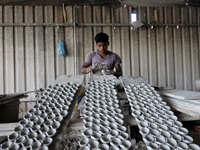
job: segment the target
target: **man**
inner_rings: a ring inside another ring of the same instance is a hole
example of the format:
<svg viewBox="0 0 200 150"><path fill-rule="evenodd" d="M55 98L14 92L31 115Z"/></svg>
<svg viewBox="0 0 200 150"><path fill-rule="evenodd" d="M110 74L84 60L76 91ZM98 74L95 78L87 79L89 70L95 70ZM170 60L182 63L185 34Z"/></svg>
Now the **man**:
<svg viewBox="0 0 200 150"><path fill-rule="evenodd" d="M95 38L97 49L96 51L91 52L88 54L82 67L82 73L85 74L91 72L94 74L112 74L117 77L121 76L122 74L121 65L120 67L121 61L121 59L117 54L110 51L108 51L109 40L109 36L105 33L101 32L96 35ZM115 67L115 72L113 72L113 70Z"/></svg>

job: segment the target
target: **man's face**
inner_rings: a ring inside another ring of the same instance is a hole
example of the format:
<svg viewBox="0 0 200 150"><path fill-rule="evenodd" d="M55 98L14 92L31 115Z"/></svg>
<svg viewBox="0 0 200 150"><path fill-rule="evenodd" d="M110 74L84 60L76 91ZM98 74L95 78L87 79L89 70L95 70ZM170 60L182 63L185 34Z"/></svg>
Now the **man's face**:
<svg viewBox="0 0 200 150"><path fill-rule="evenodd" d="M97 50L101 53L106 53L107 52L108 44L107 42L98 42L97 44L96 42Z"/></svg>

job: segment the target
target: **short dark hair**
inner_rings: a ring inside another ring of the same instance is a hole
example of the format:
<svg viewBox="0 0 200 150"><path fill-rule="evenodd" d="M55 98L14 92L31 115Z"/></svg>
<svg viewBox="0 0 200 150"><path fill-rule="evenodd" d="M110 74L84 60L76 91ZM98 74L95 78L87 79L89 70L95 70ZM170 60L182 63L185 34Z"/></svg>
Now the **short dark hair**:
<svg viewBox="0 0 200 150"><path fill-rule="evenodd" d="M96 43L101 42L108 43L109 45L109 36L105 33L102 32L98 33L95 37L95 39Z"/></svg>

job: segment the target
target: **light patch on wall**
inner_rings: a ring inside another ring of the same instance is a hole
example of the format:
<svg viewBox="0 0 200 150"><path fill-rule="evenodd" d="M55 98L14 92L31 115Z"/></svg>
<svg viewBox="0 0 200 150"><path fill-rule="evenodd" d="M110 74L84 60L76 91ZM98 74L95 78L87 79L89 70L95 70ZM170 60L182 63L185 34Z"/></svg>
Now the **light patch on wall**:
<svg viewBox="0 0 200 150"><path fill-rule="evenodd" d="M132 8L131 17L131 22L135 22L139 19L138 18L137 8Z"/></svg>
<svg viewBox="0 0 200 150"><path fill-rule="evenodd" d="M137 14L132 13L131 16L131 22L133 22L137 21Z"/></svg>

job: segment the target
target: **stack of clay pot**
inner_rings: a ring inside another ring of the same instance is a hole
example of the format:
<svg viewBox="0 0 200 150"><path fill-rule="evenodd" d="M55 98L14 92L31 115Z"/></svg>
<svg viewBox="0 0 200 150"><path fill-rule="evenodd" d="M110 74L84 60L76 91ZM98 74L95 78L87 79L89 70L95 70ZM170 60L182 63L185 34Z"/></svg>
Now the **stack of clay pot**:
<svg viewBox="0 0 200 150"><path fill-rule="evenodd" d="M182 149L199 150L200 148L198 145L192 143L193 141L192 137L188 136L188 129L184 128L181 122L177 120L177 118L174 114L162 99L158 93L154 89L154 88L147 84L141 83L140 84L134 85L132 84L125 87L125 91L127 95L130 107L131 107L132 114L135 118L140 130L140 132L146 145L149 150L155 149L170 150L175 149L180 150Z"/></svg>
<svg viewBox="0 0 200 150"><path fill-rule="evenodd" d="M9 150L7 149L14 150L23 150L27 149L36 150L47 150L49 145L51 144L53 140L52 138L56 133L57 130L60 126L61 122L66 115L67 117L69 107L77 90L78 90L79 86L78 84L69 83L65 84L67 85L57 84L53 86L51 85L43 92L42 92L39 99L32 109L27 113L19 123L19 126L17 126L12 134L8 136L7 141L0 145L0 149L5 150Z"/></svg>
<svg viewBox="0 0 200 150"><path fill-rule="evenodd" d="M83 121L84 121L83 139L79 142L80 148L84 150L91 149L113 150L124 149L129 149L131 145L130 141L128 140L129 136L126 127L122 124L124 123L123 118L124 117L121 112L121 109L119 109L119 102L117 98L117 93L115 89L115 84L113 81L109 80L104 80L102 81L96 81L90 82L90 88L87 89L85 95L84 100L85 98L84 110L83 108L82 114L84 117Z"/></svg>

